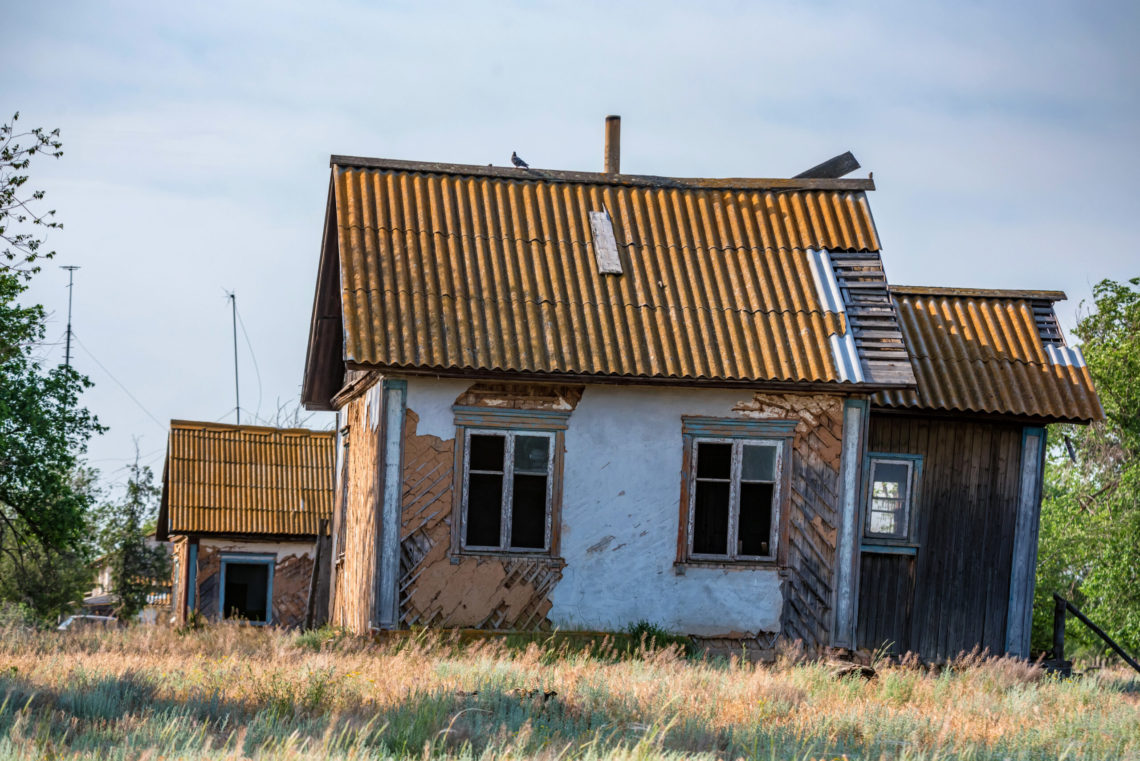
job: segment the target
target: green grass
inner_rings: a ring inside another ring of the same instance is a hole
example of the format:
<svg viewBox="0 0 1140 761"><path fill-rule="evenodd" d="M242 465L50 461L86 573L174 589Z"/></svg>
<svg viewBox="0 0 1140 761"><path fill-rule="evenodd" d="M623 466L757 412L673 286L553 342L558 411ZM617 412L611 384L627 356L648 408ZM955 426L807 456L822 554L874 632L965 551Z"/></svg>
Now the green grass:
<svg viewBox="0 0 1140 761"><path fill-rule="evenodd" d="M677 642L656 638L652 627L644 625L613 639L566 634L468 642L426 631L383 644L361 640L332 629L302 634L227 626L184 632L141 628L70 636L15 627L0 630L0 758L298 758L797 759L1075 759L1140 758L1140 683L1120 671L1061 681L1017 661L964 658L935 673L912 665L882 667L877 679L836 678L825 664L800 662L788 656L772 667L685 655Z"/></svg>

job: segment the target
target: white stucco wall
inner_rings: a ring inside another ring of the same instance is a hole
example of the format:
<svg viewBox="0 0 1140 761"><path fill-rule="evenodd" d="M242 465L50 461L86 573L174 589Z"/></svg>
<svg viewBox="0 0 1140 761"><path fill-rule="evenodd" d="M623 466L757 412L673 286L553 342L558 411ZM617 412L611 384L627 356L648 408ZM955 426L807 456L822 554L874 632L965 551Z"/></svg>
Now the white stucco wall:
<svg viewBox="0 0 1140 761"><path fill-rule="evenodd" d="M209 548L222 552L257 554L275 554L278 562L289 556L314 557L315 553L314 542L290 541L265 541L249 540L245 541L203 537L199 540L200 552L202 548Z"/></svg>
<svg viewBox="0 0 1140 761"><path fill-rule="evenodd" d="M687 567L683 576L675 573L682 458L681 415L731 416L733 404L752 398L749 392L703 389L661 389L648 386L588 386L569 420L564 467L561 554L567 565L552 597L551 620L562 628L616 630L643 619L680 633L706 635L778 631L782 602L778 573L773 569L724 569ZM455 433L452 404L471 382L416 378L408 381L408 408L419 415L418 433L453 440Z"/></svg>

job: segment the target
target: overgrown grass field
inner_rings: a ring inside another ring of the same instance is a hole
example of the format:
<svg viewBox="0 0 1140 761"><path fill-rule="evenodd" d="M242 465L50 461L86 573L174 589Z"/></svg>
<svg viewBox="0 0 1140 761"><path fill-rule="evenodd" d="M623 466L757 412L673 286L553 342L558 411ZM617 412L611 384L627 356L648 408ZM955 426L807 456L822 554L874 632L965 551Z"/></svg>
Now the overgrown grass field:
<svg viewBox="0 0 1140 761"><path fill-rule="evenodd" d="M1062 680L1018 661L965 658L937 672L918 667L880 665L877 678L836 677L827 665L786 658L769 667L738 661L687 657L674 648L621 654L601 647L583 648L487 642L459 646L429 635L381 645L344 637L222 626L182 634L162 628L64 634L11 627L0 630L0 758L321 758L768 759L1093 759L1140 758L1140 683L1121 670Z"/></svg>

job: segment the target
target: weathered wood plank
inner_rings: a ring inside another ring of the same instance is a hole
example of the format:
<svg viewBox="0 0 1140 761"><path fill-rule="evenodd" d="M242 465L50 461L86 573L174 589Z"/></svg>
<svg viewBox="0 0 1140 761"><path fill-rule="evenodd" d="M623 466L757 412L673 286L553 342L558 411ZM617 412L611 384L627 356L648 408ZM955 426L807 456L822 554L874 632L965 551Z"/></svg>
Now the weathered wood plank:
<svg viewBox="0 0 1140 761"><path fill-rule="evenodd" d="M831 158L796 175L796 179L804 178L837 179L860 168L860 164L851 152L849 151Z"/></svg>

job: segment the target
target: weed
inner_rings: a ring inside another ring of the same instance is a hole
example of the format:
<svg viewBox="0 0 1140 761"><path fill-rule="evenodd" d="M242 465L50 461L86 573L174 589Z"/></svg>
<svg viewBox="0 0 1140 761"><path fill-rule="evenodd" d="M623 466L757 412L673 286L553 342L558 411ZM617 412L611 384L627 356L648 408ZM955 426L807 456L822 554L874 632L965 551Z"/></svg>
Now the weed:
<svg viewBox="0 0 1140 761"><path fill-rule="evenodd" d="M66 637L17 625L0 630L0 758L84 758L108 761L131 758L412 758L670 759L691 758L834 759L1066 759L1140 758L1140 714L1137 681L1114 670L1066 680L1044 677L1034 665L972 652L934 673L911 658L879 660L879 680L835 679L832 668L805 659L801 649L787 649L775 665L684 655L663 628L643 622L616 636L552 631L503 640L482 638L461 642L456 634L424 631L382 643L329 629L297 634L262 627L214 626L181 632L157 628L80 632Z"/></svg>

